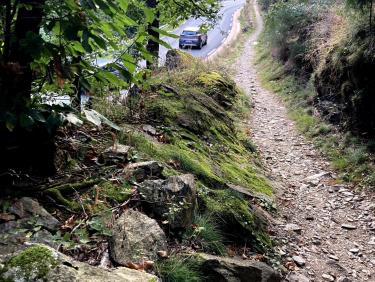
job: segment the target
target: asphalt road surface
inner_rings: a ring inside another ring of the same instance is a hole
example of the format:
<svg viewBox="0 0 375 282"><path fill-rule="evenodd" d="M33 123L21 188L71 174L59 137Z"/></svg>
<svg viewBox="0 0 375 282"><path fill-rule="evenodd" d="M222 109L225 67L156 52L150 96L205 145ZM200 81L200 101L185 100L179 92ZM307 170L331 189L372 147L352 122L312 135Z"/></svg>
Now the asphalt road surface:
<svg viewBox="0 0 375 282"><path fill-rule="evenodd" d="M201 49L182 49L196 57L204 58L212 54L223 43L230 32L232 27L234 13L244 5L246 0L228 0L226 1L222 1L222 7L219 13L220 18L214 28L208 31L208 44ZM172 32L177 35L180 35L181 33L186 27L199 26L204 23L204 19L198 19L190 18L179 27ZM178 38L163 38L163 40L167 42L175 49L179 49L178 42ZM162 46L161 45L160 54L160 61L163 62L165 61L165 57L168 49Z"/></svg>
<svg viewBox="0 0 375 282"><path fill-rule="evenodd" d="M182 49L196 57L205 58L214 53L216 49L220 47L223 43L232 29L233 17L236 11L243 7L246 1L247 0L226 0L222 2L222 7L219 12L219 19L214 27L208 31L208 43L201 49L193 48L195 49ZM173 31L171 32L179 36L186 27L198 27L205 22L205 18L193 19L195 18L190 18ZM169 44L172 48L177 49L179 48L179 38L163 37L162 39ZM160 46L159 57L160 63L163 64L165 60L166 54L168 49L163 46ZM99 58L95 61L97 65L102 66L113 62L114 59L106 58ZM145 62L140 62L141 67L145 66Z"/></svg>

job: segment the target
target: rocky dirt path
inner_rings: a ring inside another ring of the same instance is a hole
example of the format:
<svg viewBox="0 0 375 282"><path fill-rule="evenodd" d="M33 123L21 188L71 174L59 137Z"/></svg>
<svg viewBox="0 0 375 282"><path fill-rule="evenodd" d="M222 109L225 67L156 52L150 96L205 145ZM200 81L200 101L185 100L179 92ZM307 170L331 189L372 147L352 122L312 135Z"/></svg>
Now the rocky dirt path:
<svg viewBox="0 0 375 282"><path fill-rule="evenodd" d="M276 249L282 255L283 264L289 272L286 277L285 281L354 281L375 281L375 201L363 192L356 192L348 185L335 185L335 174L328 163L317 151L311 143L298 133L293 122L288 118L286 108L276 96L263 88L257 80L255 68L252 62L254 58L254 45L263 28L263 21L255 4L256 18L256 30L248 41L235 67L237 71L236 78L237 83L251 96L254 107L251 120L249 124L252 131L252 137L257 145L263 160L278 187L276 192L280 216L278 223L275 227L276 237L280 244Z"/></svg>

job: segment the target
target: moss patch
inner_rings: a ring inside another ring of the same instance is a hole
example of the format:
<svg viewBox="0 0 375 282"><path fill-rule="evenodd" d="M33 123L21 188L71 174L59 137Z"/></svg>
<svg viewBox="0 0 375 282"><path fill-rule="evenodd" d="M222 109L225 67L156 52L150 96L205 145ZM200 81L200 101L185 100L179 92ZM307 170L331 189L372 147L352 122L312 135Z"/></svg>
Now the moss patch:
<svg viewBox="0 0 375 282"><path fill-rule="evenodd" d="M238 89L233 81L221 72L213 70L199 62L193 60L189 66L175 72L159 70L155 75L152 86L141 94L143 98L144 112L138 114L144 116L143 124L151 124L158 129L164 141L149 135L132 126L120 136L120 141L135 148L141 159L154 159L164 164L167 174L190 173L194 174L200 183L209 190L207 197L203 197L204 205L208 213L212 213L218 218L225 218L227 223L237 223L238 234L248 238L258 245L265 245L263 236L264 230L255 223L254 215L247 200L231 194L226 188L228 184L239 185L253 192L272 196L273 192L268 180L262 175L262 169L258 164L256 149L249 139L246 127L241 123L248 117L250 110L250 103L247 96Z"/></svg>
<svg viewBox="0 0 375 282"><path fill-rule="evenodd" d="M54 257L52 251L45 247L37 245L28 248L17 255L11 258L5 266L11 271L12 278L16 280L29 281L34 281L40 279L44 281L49 271L57 266L57 261Z"/></svg>

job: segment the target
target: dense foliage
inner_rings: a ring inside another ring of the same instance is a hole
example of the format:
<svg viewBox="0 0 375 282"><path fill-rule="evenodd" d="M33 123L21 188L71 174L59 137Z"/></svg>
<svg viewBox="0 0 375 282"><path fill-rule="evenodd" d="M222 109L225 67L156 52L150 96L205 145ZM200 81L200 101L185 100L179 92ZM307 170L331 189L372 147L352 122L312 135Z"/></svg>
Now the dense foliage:
<svg viewBox="0 0 375 282"><path fill-rule="evenodd" d="M82 1L70 0L61 1L53 0L7 0L0 3L0 132L3 137L0 143L0 154L13 156L14 162L19 162L16 155L22 156L27 152L37 152L44 147L48 147L48 159L53 151L53 141L44 144L62 123L64 119L62 112L71 111L69 107L46 106L43 101L52 97L70 97L74 108L80 110L82 93L91 96L116 95L122 90L127 90L132 85L143 84L148 77L148 70L141 67L143 61L154 64L157 60L159 45L169 46L160 36L173 36L159 26L160 22L169 26L173 26L192 15L196 17L205 16L208 22L214 21L219 7L219 0L193 1L149 0L145 1L127 0L86 0ZM20 148L12 152L7 148ZM34 159L33 155L26 159Z"/></svg>
<svg viewBox="0 0 375 282"><path fill-rule="evenodd" d="M214 20L219 6L218 1L214 0L206 1L147 1L117 0L113 1L97 0L73 1L75 0L57 1L53 0L25 1L8 0L1 3L0 8L0 37L2 43L0 47L0 66L1 112L18 112L32 104L31 93L56 92L67 94L78 94L82 88L93 93L98 83L101 87L108 85L124 88L133 82L137 82L145 76L137 67L139 60L153 61L152 52L146 48L147 41L152 40L155 44L169 46L158 38L160 34L169 36L168 32L152 25L156 20L168 24L176 25L178 21L193 15L197 17L204 15L210 20ZM101 68L95 59L108 57L106 69Z"/></svg>
<svg viewBox="0 0 375 282"><path fill-rule="evenodd" d="M286 2L280 1L270 6L266 16L266 29L265 38L268 43L273 55L283 63L285 72L294 75L305 85L309 86L314 84L316 89L316 96L312 98L316 107L327 120L344 128L370 135L374 134L374 128L375 121L372 114L374 102L372 92L374 80L370 70L374 67L375 62L374 51L374 37L371 26L367 20L367 4L360 3L351 7L357 7L361 9L353 9L345 5L329 1L318 1L306 2L293 0Z"/></svg>

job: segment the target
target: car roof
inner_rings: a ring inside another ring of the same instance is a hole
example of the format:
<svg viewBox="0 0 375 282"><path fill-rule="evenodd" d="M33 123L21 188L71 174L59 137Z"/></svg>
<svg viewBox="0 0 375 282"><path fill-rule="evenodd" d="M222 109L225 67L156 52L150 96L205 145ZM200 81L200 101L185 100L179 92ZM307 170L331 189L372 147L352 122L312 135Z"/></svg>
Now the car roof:
<svg viewBox="0 0 375 282"><path fill-rule="evenodd" d="M186 27L186 29L185 27L183 31L199 31L200 29L200 27Z"/></svg>

